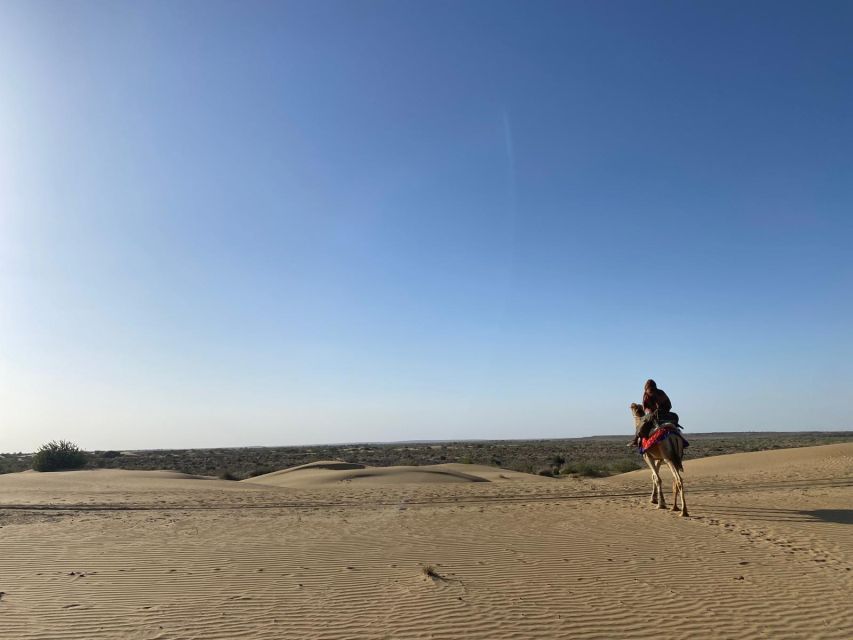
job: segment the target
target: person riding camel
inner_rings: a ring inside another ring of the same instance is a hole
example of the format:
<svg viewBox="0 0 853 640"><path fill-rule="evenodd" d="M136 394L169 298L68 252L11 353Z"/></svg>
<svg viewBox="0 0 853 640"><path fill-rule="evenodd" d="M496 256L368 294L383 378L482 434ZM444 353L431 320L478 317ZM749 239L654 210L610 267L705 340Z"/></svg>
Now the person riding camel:
<svg viewBox="0 0 853 640"><path fill-rule="evenodd" d="M647 437L655 424L671 423L678 427L679 416L672 412L672 404L668 396L663 390L658 388L654 380L650 379L645 382L642 405L646 414L633 439L627 446L638 446L640 437Z"/></svg>

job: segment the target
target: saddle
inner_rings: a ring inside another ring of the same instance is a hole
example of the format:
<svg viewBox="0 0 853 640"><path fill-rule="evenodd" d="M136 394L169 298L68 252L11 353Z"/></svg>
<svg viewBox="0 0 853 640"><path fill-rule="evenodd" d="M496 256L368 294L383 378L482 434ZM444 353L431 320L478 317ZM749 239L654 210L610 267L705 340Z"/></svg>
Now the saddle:
<svg viewBox="0 0 853 640"><path fill-rule="evenodd" d="M663 412L659 414L655 413L649 414L645 417L643 423L638 429L637 434L640 438L647 438L655 431L667 428L675 429L679 433L683 428L679 423L679 416L673 412Z"/></svg>
<svg viewBox="0 0 853 640"><path fill-rule="evenodd" d="M684 448L690 445L685 438L680 433L678 425L674 425L667 423L651 431L650 435L639 438L639 450L642 455L649 449L658 443L666 439L675 434L681 439Z"/></svg>
<svg viewBox="0 0 853 640"><path fill-rule="evenodd" d="M668 412L658 417L657 422L658 427L664 427L669 426L678 429L680 432L683 428L679 423L679 417L676 413L672 412Z"/></svg>

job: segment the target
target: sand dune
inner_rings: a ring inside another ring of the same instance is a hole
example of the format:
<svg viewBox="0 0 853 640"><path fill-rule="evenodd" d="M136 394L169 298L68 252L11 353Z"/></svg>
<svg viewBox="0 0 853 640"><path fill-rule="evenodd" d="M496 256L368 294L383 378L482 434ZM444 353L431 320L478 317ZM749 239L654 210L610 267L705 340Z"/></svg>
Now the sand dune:
<svg viewBox="0 0 853 640"><path fill-rule="evenodd" d="M774 450L733 454L685 461L686 469L694 476L719 474L800 471L804 469L816 468L830 473L836 471L841 473L848 472L853 468L853 442L803 448Z"/></svg>
<svg viewBox="0 0 853 640"><path fill-rule="evenodd" d="M129 505L141 502L168 504L176 500L184 502L184 496L194 496L198 499L221 499L223 494L250 493L253 487L236 482L226 481L204 476L197 476L171 471L149 471L101 469L42 473L32 471L0 475L0 509L4 505L12 505L123 504Z"/></svg>
<svg viewBox="0 0 853 640"><path fill-rule="evenodd" d="M803 448L785 449L740 453L684 461L686 481L702 479L727 479L740 482L770 478L778 480L791 480L799 478L834 478L853 477L853 442ZM650 476L647 468L602 480L606 483L620 484L639 479L647 480Z"/></svg>
<svg viewBox="0 0 853 640"><path fill-rule="evenodd" d="M336 460L322 460L280 470L266 475L270 476L306 470L342 470L365 469L365 465L358 463L354 463Z"/></svg>
<svg viewBox="0 0 853 640"><path fill-rule="evenodd" d="M691 519L648 506L648 471L594 481L544 479L519 473L516 481L506 481L507 471L467 465L388 470L377 485L368 477L316 482L314 477L375 471L331 461L269 474L267 481L305 483L303 487L252 482L228 482L163 472L100 471L0 476L0 561L0 637L26 640L133 639L141 640L335 638L713 638L853 638L853 537L849 532L853 511L852 444L688 460L686 478ZM482 481L437 479L441 475L478 477Z"/></svg>
<svg viewBox="0 0 853 640"><path fill-rule="evenodd" d="M515 480L553 482L553 479L480 465L458 464L447 464L415 466L369 467L363 465L336 461L321 461L278 471L247 479L242 482L296 488L311 488L355 482L360 485L392 486L402 484L420 484L490 482Z"/></svg>

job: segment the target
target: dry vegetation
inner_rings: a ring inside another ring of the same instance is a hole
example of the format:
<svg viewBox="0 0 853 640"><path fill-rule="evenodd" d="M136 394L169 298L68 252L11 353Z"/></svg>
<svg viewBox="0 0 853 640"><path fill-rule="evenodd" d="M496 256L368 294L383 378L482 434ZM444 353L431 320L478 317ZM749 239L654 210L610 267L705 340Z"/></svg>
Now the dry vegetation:
<svg viewBox="0 0 853 640"><path fill-rule="evenodd" d="M454 462L481 464L546 475L570 475L603 476L630 471L643 465L639 455L624 446L629 436L603 436L575 439L406 443L330 445L294 447L261 447L171 450L117 451L95 451L89 455L89 468L153 469L176 470L192 474L218 476L227 479L238 479L324 459L339 459L373 466L422 465ZM687 459L739 452L829 444L853 440L853 431L838 432L766 432L686 434L691 443L686 455ZM33 467L33 454L0 454L0 473L22 471Z"/></svg>

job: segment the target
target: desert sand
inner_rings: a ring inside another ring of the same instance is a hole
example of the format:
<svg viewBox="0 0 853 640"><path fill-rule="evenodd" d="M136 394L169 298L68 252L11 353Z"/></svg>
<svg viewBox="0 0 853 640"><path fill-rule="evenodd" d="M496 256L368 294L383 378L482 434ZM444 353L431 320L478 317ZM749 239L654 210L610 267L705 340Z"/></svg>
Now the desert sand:
<svg viewBox="0 0 853 640"><path fill-rule="evenodd" d="M400 638L852 638L853 627L853 443L808 448L728 455L685 462L685 479L690 518L649 506L650 474L644 470L600 480L550 479L487 467L456 464L378 469L328 460L235 483L178 473L101 470L43 474L29 472L0 476L0 638L32 639Z"/></svg>

